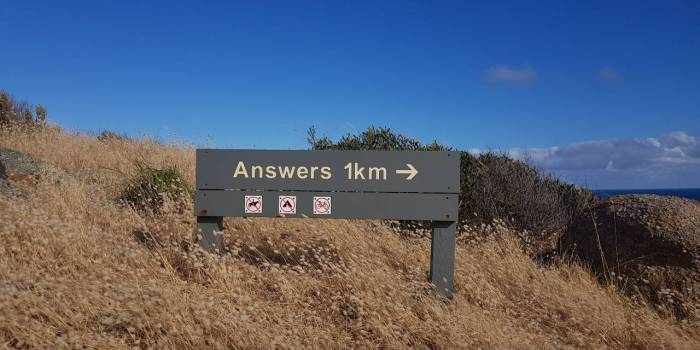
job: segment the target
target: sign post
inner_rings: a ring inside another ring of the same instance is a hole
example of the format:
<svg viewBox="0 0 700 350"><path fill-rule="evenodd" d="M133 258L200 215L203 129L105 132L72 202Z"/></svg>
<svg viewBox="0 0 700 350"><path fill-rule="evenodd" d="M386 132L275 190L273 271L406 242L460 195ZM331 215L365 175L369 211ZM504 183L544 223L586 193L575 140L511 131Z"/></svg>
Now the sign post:
<svg viewBox="0 0 700 350"><path fill-rule="evenodd" d="M197 149L195 210L201 235L199 243L205 249L214 252L223 250L223 238L219 233L223 228L223 217L287 217L419 220L431 220L433 225L430 278L439 294L452 297L453 284L456 223L458 219L459 173L459 154L455 152L365 151L292 151Z"/></svg>

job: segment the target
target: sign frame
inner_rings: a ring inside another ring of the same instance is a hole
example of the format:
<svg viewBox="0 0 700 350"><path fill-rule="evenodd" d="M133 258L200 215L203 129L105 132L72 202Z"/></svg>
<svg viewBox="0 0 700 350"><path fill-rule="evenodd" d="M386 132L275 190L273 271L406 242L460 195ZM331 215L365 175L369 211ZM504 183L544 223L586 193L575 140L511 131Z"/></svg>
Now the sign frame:
<svg viewBox="0 0 700 350"><path fill-rule="evenodd" d="M224 217L292 217L331 219L373 219L428 220L432 222L430 281L439 295L452 299L454 284L454 265L459 194L459 153L447 151L335 151L196 149L196 187L194 202L198 231L198 244L208 252L221 253L224 247L223 237ZM283 215L281 199L285 197L294 197L293 213ZM328 207L328 213L317 212L316 201L323 198L322 208Z"/></svg>

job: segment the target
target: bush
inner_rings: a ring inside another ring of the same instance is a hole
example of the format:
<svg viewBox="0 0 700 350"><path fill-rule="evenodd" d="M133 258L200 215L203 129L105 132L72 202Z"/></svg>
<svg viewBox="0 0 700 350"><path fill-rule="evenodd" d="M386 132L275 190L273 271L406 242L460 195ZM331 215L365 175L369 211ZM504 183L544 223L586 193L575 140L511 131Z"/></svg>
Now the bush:
<svg viewBox="0 0 700 350"><path fill-rule="evenodd" d="M512 159L505 155L490 153L474 156L465 152L462 156L460 218L467 223L487 224L499 219L505 222L507 226L522 233L522 238L531 253L539 255L556 249L559 238L580 212L593 203L594 195L589 191L571 184L566 184L555 178L541 173L524 162Z"/></svg>
<svg viewBox="0 0 700 350"><path fill-rule="evenodd" d="M6 127L11 125L30 126L44 126L47 115L47 110L41 104L34 107L25 101L20 102L15 100L7 91L0 91L0 127Z"/></svg>
<svg viewBox="0 0 700 350"><path fill-rule="evenodd" d="M487 153L476 156L466 152L461 152L460 173L460 222L467 224L489 224L497 220L503 221L511 228L525 233L522 237L533 253L539 254L554 248L560 235L581 211L592 203L594 196L590 191L573 185L564 183L555 178L543 174L524 162L512 159L503 154ZM308 133L308 141L314 150L395 150L442 151L451 149L436 142L425 146L416 140L397 134L388 128L369 127L365 132L345 135L336 143L326 137L320 138L316 137L316 131L312 126ZM403 222L402 228L421 226Z"/></svg>
<svg viewBox="0 0 700 350"><path fill-rule="evenodd" d="M157 212L161 209L166 201L171 201L179 205L186 203L191 197L193 191L186 182L178 170L172 167L163 169L158 169L141 163L136 164L137 172L127 183L119 199L131 207L140 211Z"/></svg>
<svg viewBox="0 0 700 350"><path fill-rule="evenodd" d="M97 135L97 139L100 141L104 142L121 141L130 141L131 139L130 137L125 134L111 131L109 130L103 130Z"/></svg>
<svg viewBox="0 0 700 350"><path fill-rule="evenodd" d="M313 149L318 150L416 150L423 150L424 148L419 141L393 132L388 128L371 126L365 131L356 135L349 134L344 136L336 143L332 142L328 137L317 138L316 131L314 127L309 128L307 140Z"/></svg>

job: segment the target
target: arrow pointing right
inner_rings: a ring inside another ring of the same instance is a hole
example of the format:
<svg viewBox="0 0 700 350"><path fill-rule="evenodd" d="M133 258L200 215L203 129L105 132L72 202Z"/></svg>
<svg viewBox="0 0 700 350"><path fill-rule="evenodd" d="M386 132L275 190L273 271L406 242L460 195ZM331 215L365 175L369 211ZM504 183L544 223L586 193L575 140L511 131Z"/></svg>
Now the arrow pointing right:
<svg viewBox="0 0 700 350"><path fill-rule="evenodd" d="M406 180L412 180L418 173L417 169L411 164L410 163L406 163L406 164L409 169L399 169L395 170L396 174L408 174Z"/></svg>

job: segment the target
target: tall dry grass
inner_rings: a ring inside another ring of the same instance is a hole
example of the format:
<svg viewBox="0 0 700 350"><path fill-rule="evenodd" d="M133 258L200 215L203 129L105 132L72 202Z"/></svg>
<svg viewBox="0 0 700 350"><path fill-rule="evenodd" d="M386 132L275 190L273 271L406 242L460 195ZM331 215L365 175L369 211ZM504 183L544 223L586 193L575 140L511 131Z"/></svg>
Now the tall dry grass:
<svg viewBox="0 0 700 350"><path fill-rule="evenodd" d="M700 339L697 324L678 324L658 317L653 311L634 307L614 289L599 286L587 271L571 263L551 268L536 267L507 232L483 243L460 244L457 249L455 298L448 304L431 296L426 280L429 258L429 240L407 237L374 221L271 219L227 219L226 239L233 253L220 257L202 254L190 244L195 218L190 211L169 207L156 216L143 216L115 202L124 174L132 172L135 159L154 165L177 165L192 184L194 179L194 151L190 148L120 140L98 141L94 138L50 128L29 133L0 132L0 146L22 151L43 162L47 169L37 184L14 184L19 188L14 195L0 194L0 346L13 349L86 348L113 349L138 348L225 348L295 349L299 348L556 349L697 349Z"/></svg>

